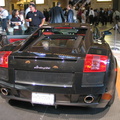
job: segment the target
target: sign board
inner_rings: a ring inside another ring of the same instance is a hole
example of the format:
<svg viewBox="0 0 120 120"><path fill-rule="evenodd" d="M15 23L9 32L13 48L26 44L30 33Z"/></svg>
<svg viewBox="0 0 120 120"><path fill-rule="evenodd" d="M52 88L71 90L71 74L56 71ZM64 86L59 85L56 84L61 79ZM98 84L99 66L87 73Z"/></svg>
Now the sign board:
<svg viewBox="0 0 120 120"><path fill-rule="evenodd" d="M111 2L113 0L97 0L97 2Z"/></svg>
<svg viewBox="0 0 120 120"><path fill-rule="evenodd" d="M5 0L0 0L0 6L5 6Z"/></svg>
<svg viewBox="0 0 120 120"><path fill-rule="evenodd" d="M36 0L36 4L44 4L44 0Z"/></svg>

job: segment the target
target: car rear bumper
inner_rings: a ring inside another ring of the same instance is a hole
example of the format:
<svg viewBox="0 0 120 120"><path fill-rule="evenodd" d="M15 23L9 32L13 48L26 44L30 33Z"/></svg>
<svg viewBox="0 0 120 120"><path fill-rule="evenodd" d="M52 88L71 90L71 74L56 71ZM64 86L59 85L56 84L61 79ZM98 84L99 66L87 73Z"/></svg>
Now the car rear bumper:
<svg viewBox="0 0 120 120"><path fill-rule="evenodd" d="M60 94L62 93L54 93L56 92L52 93L53 96L54 94L54 104L52 104L54 106L60 105L71 106L79 106L88 107L99 108L103 108L108 104L109 100L104 100L100 98L102 98L102 94L95 94L97 95L87 94L82 95L80 94L73 94L67 93L69 94L64 93ZM20 85L16 85L1 81L0 82L0 89L3 89L5 93L6 92L8 93L6 94L2 93L1 95L4 99L8 99L8 100L12 99L16 100L29 102L33 104L38 104L33 102L32 101L32 95L33 91L30 90L28 86L27 88L25 87ZM43 93L38 91L38 93L36 90L36 93L41 94L50 94L48 93L43 92L45 93ZM86 100L88 100L86 103L85 98L88 97L90 96L91 97ZM51 105L50 103L46 104L45 102L45 105ZM107 93L109 92L108 90Z"/></svg>

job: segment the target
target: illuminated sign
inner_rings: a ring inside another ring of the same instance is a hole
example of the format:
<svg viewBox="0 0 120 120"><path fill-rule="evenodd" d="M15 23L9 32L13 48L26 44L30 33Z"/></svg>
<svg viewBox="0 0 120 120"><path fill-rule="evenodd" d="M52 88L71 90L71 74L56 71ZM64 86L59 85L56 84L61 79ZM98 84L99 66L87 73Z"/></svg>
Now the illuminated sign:
<svg viewBox="0 0 120 120"><path fill-rule="evenodd" d="M113 0L96 0L99 2L108 2Z"/></svg>
<svg viewBox="0 0 120 120"><path fill-rule="evenodd" d="M5 6L5 0L1 0L0 2L0 6Z"/></svg>
<svg viewBox="0 0 120 120"><path fill-rule="evenodd" d="M36 0L36 4L44 4L44 0Z"/></svg>

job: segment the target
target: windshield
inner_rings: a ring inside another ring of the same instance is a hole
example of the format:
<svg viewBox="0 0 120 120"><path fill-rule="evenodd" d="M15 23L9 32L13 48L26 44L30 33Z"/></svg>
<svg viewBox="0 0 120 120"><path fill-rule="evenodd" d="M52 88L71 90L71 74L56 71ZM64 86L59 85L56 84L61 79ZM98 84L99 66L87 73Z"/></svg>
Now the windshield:
<svg viewBox="0 0 120 120"><path fill-rule="evenodd" d="M87 29L85 28L79 28L65 27L56 27L54 28L45 28L41 29L42 34L47 35L59 34L68 35L81 35L85 36Z"/></svg>

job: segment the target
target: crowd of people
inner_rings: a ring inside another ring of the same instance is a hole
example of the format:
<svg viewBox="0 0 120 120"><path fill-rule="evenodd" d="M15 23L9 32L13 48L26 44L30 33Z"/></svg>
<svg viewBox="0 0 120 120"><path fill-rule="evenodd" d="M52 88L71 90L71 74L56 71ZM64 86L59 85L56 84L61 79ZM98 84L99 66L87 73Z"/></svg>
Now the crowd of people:
<svg viewBox="0 0 120 120"><path fill-rule="evenodd" d="M7 10L0 6L0 15L2 31L6 31L7 35L9 35L10 34L8 30L8 21L11 28L12 26L13 30L13 34L15 35L19 35L23 34L23 28L25 27L27 28L25 32L25 33L30 34L38 28L44 25L45 21L51 23L61 23L65 22L70 23L79 23L77 22L84 23L89 23L93 25L97 25L101 23L102 25L103 26L108 24L106 23L110 22L111 25L112 23L116 24L120 19L120 13L118 10L108 9L99 8L101 9L95 9L88 7L87 8L82 6L77 10L76 11L76 7L71 4L67 5L65 9L63 9L61 8L61 4L59 1L55 7L49 9L49 11L46 9L42 10L44 11L42 12L36 9L35 3L32 1L31 1L28 8L23 12L16 9L15 8L12 12L11 18L9 13Z"/></svg>

